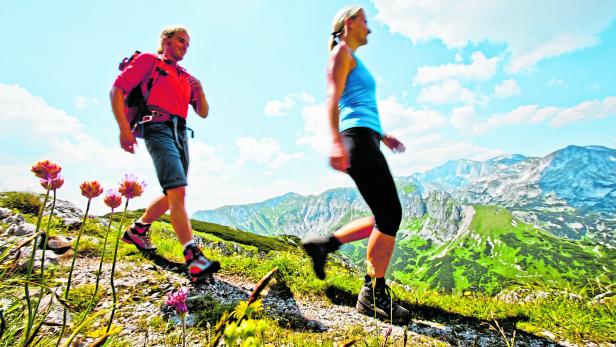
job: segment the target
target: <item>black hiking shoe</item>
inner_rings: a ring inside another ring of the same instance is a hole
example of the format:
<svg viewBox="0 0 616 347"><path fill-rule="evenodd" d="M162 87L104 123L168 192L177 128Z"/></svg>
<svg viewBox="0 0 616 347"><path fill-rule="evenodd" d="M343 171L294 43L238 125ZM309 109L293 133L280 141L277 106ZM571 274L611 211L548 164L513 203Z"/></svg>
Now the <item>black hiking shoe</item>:
<svg viewBox="0 0 616 347"><path fill-rule="evenodd" d="M358 312L371 317L376 317L385 322L391 322L392 324L401 325L406 324L410 322L410 312L406 309L393 301L391 289L386 285L373 287L371 281L370 276L366 276L365 279L364 285L360 291L356 305Z"/></svg>
<svg viewBox="0 0 616 347"><path fill-rule="evenodd" d="M328 254L337 250L341 244L334 236L329 236L331 237L315 238L302 243L303 248L312 261L314 271L317 277L322 280L325 279L326 275L324 269Z"/></svg>
<svg viewBox="0 0 616 347"><path fill-rule="evenodd" d="M212 278L212 274L220 270L220 263L217 261L211 261L206 258L197 245L191 244L183 252L190 277L193 283L198 283L206 281Z"/></svg>

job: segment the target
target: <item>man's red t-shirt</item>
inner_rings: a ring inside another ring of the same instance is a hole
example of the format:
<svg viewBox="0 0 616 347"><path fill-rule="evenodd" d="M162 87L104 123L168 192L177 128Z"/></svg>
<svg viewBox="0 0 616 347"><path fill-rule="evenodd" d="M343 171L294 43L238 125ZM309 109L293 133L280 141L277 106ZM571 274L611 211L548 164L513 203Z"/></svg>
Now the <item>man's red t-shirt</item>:
<svg viewBox="0 0 616 347"><path fill-rule="evenodd" d="M176 64L168 61L163 62L159 61L158 56L150 53L142 53L133 60L126 69L119 74L114 83L114 86L121 89L127 94L135 87L149 78L155 64L167 73L153 72L156 79L153 84L146 104L150 106L155 106L171 114L177 115L185 119L187 117L188 107L191 101L191 89L187 81L189 75L183 68ZM145 95L146 87L146 83L142 83L142 91Z"/></svg>

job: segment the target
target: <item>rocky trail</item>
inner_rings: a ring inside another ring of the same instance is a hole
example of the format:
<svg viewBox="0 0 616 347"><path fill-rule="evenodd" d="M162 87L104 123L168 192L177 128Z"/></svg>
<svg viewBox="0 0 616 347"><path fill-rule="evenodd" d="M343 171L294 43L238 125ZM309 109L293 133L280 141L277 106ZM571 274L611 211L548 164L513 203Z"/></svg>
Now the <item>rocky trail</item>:
<svg viewBox="0 0 616 347"><path fill-rule="evenodd" d="M262 297L266 315L278 321L279 326L296 331L325 332L345 331L354 326L360 327L371 334L389 335L388 340L396 345L402 345L406 339L408 346L505 346L504 339L496 329L486 322L445 312L435 308L406 305L413 312L414 318L408 326L395 326L360 314L354 309L355 297L349 293L334 287L328 289L327 296L329 300L305 298L296 298L284 284L273 283ZM120 303L117 313L117 323L123 326L120 337L129 337L137 345L155 345L164 338L144 328L143 321L160 315L179 325L180 321L173 311L164 304L165 295L178 286L189 287L190 293L187 302L189 309L187 325L193 325L206 297L210 297L219 303L231 305L247 299L255 286L254 282L242 277L216 274L211 281L201 284L192 284L185 275L182 264L171 262L159 256L149 256L151 263L136 264L119 261L116 270L119 275L116 282ZM98 267L98 260L90 258L79 258L73 285L91 282ZM544 337L517 332L515 340L517 346L575 346L565 342L556 343ZM515 320L501 322L510 340ZM102 275L100 285L111 295L108 276ZM106 299L98 308L109 308L111 302ZM60 262L69 261L68 257L62 257ZM109 269L104 267L103 274L109 274ZM57 318L61 318L61 311L58 307Z"/></svg>

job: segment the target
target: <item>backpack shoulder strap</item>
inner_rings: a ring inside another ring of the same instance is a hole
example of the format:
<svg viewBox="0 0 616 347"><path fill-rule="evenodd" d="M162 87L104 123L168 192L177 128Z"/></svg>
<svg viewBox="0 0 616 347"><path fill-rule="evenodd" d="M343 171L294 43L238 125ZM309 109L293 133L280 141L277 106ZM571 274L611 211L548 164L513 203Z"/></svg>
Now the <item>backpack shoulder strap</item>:
<svg viewBox="0 0 616 347"><path fill-rule="evenodd" d="M144 104L146 104L151 90L155 82L160 74L159 66L161 62L164 62L162 56L158 55L155 61L149 74L149 78L146 78L147 82L146 86L146 90L143 96L143 100Z"/></svg>

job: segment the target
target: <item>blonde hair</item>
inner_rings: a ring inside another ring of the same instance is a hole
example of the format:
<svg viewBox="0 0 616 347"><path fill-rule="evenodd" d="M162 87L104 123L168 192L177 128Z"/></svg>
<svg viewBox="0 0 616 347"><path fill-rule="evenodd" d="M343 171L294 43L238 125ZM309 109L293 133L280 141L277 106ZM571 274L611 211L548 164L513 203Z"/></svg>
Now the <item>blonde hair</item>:
<svg viewBox="0 0 616 347"><path fill-rule="evenodd" d="M162 54L164 50L163 42L167 37L167 39L173 37L176 33L183 32L187 34L188 36L188 30L186 27L182 26L175 25L171 25L164 28L160 35L160 43L159 47L157 51L158 54Z"/></svg>
<svg viewBox="0 0 616 347"><path fill-rule="evenodd" d="M343 34L345 21L348 19L353 19L358 16L359 12L363 10L362 6L352 5L344 8L337 12L333 19L332 26L332 32L330 36L329 43L329 47L330 51L339 43L335 40Z"/></svg>

